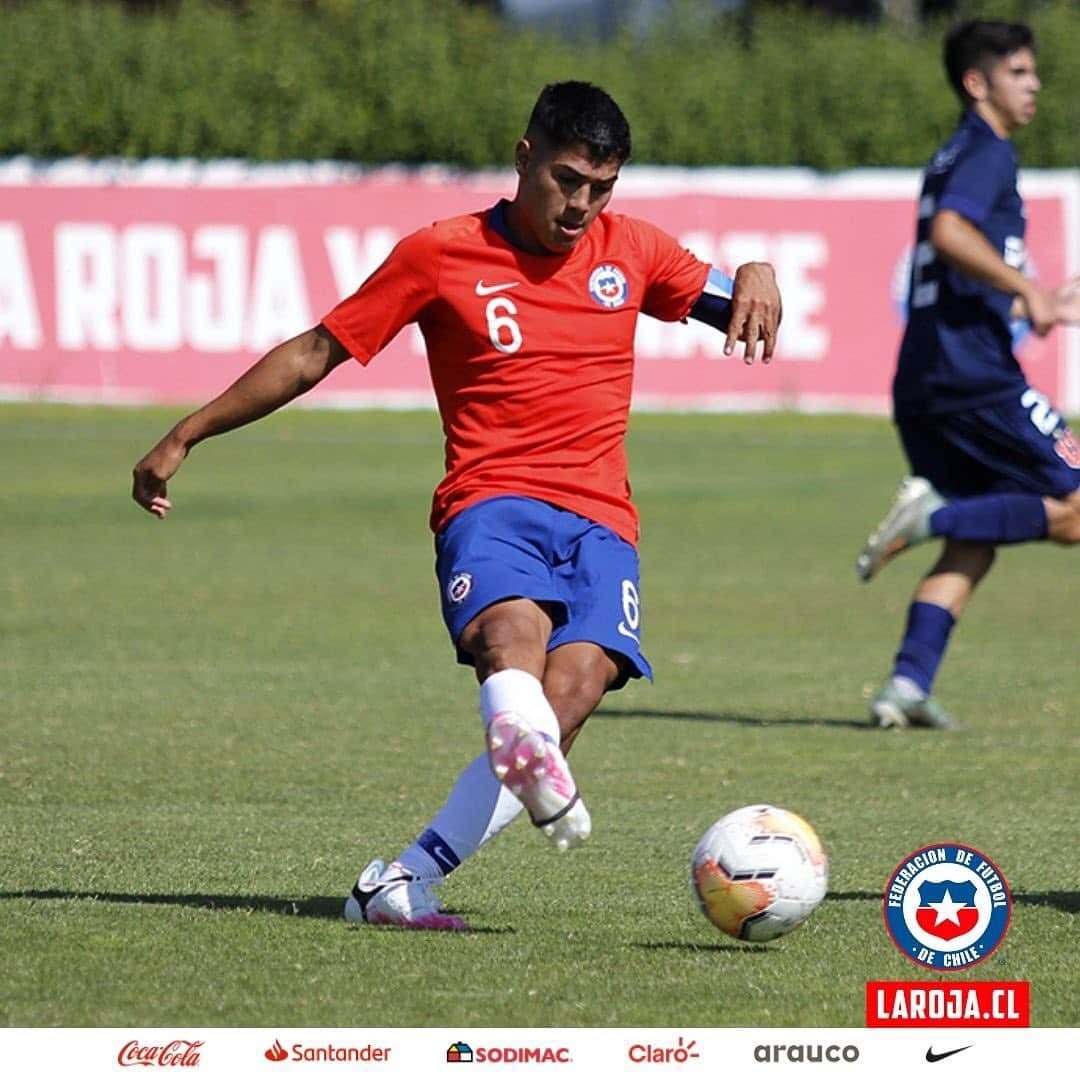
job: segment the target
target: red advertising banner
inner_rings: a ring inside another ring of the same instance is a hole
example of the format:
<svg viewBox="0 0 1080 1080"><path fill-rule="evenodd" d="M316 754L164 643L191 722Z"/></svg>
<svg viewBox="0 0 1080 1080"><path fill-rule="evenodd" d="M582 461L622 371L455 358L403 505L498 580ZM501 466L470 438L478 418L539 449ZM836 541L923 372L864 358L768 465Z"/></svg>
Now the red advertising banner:
<svg viewBox="0 0 1080 1080"><path fill-rule="evenodd" d="M110 402L200 402L217 393L270 346L316 323L337 300L354 290L403 235L435 219L491 205L513 189L513 175L391 170L295 181L288 177L220 183L188 182L180 166L137 181L110 182L94 172L75 183L29 176L18 182L0 180L0 399L51 399ZM902 296L915 216L917 173L872 173L823 178L799 170L750 172L626 169L611 209L652 220L701 257L728 271L750 259L767 259L776 267L786 307L777 357L768 368L721 356L722 337L707 326L639 320L636 398L640 407L683 409L775 409L884 412L902 323ZM343 365L305 401L327 405L427 405L432 403L420 335L408 327L371 366ZM1025 182L1030 260L1040 279L1053 285L1079 270L1080 172L1036 174ZM1018 349L1030 381L1066 411L1080 411L1080 331L1058 331L1043 341L1030 336Z"/></svg>
<svg viewBox="0 0 1080 1080"><path fill-rule="evenodd" d="M989 982L878 982L866 983L866 1023L868 1027L942 1028L947 1027L1028 1027L1030 1023L1030 984L1025 981Z"/></svg>

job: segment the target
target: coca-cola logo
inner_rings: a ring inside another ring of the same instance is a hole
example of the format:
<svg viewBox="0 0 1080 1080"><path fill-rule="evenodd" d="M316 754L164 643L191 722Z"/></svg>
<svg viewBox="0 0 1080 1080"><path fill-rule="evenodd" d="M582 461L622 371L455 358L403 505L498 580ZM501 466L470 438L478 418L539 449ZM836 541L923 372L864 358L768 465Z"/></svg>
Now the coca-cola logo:
<svg viewBox="0 0 1080 1080"><path fill-rule="evenodd" d="M176 1039L161 1046L141 1046L137 1040L131 1040L122 1047L117 1056L118 1063L122 1066L151 1066L174 1067L178 1066L193 1067L200 1063L200 1050L205 1043L200 1040Z"/></svg>

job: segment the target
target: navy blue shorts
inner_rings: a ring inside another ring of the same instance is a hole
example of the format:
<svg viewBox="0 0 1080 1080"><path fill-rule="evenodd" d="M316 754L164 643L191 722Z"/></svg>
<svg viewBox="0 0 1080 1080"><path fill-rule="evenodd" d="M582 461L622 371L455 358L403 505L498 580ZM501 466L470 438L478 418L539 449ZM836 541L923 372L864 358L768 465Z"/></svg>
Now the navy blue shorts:
<svg viewBox="0 0 1080 1080"><path fill-rule="evenodd" d="M907 417L897 419L900 437L913 474L925 477L946 497L955 498L996 493L1027 493L1063 498L1080 488L1080 443L1043 394L1030 388L1013 398L980 408L916 419Z"/></svg>
<svg viewBox="0 0 1080 1080"><path fill-rule="evenodd" d="M572 642L590 641L628 660L612 690L623 686L629 677L652 677L652 669L640 650L641 622L638 551L608 528L539 500L514 496L499 496L474 504L453 517L436 538L436 567L444 619L455 646L468 623L480 612L500 600L524 598L551 605L555 625L547 651ZM472 665L472 657L458 648L459 662Z"/></svg>

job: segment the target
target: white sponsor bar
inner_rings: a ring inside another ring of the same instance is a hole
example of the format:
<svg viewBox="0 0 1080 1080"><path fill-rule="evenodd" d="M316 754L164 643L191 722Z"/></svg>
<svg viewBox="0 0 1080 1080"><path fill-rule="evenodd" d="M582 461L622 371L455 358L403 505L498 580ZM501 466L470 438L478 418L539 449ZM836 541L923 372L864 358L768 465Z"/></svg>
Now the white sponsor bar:
<svg viewBox="0 0 1080 1080"><path fill-rule="evenodd" d="M952 1080L986 1080L1027 1075L1059 1076L1076 1054L1077 1029L978 1030L930 1029L904 1032L838 1028L687 1029L669 1028L571 1029L547 1028L318 1029L260 1028L203 1029L179 1027L167 1029L9 1029L0 1031L0 1054L6 1078L22 1080L48 1075L78 1077L82 1080L156 1075L227 1080L261 1078L366 1076L373 1078L492 1075L589 1077L760 1076L829 1075L877 1080L919 1075L930 1065Z"/></svg>

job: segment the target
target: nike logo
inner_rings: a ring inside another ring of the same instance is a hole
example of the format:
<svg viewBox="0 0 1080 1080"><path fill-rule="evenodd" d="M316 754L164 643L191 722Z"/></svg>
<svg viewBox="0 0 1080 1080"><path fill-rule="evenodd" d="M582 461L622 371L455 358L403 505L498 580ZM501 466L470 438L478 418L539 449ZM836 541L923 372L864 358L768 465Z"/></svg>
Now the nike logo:
<svg viewBox="0 0 1080 1080"><path fill-rule="evenodd" d="M434 844L431 849L432 856L442 869L454 870L460 864L460 860L456 860L442 845Z"/></svg>
<svg viewBox="0 0 1080 1080"><path fill-rule="evenodd" d="M476 283L475 289L476 295L481 297L505 290L514 288L520 285L519 281L490 285L485 285L482 279Z"/></svg>
<svg viewBox="0 0 1080 1080"><path fill-rule="evenodd" d="M932 1048L928 1048L925 1057L926 1061L930 1063L935 1063L972 1047L970 1045L941 1053L935 1053Z"/></svg>

